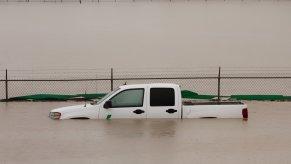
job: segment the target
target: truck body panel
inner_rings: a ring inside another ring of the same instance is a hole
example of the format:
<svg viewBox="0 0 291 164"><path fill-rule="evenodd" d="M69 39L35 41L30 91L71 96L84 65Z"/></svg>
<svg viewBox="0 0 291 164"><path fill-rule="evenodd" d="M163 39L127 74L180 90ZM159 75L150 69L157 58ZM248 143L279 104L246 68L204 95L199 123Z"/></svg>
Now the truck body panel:
<svg viewBox="0 0 291 164"><path fill-rule="evenodd" d="M183 106L183 118L243 118L242 111L242 109L246 108L246 105L244 104L240 104L236 105L191 105Z"/></svg>

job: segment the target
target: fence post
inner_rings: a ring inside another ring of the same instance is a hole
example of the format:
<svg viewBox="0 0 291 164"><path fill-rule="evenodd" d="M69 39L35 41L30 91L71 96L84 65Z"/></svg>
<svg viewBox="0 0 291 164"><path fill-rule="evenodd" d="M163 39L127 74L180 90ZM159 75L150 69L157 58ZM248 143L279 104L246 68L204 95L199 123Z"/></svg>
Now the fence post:
<svg viewBox="0 0 291 164"><path fill-rule="evenodd" d="M220 102L220 96L221 96L220 94L221 90L220 92L221 83L220 85L221 81L220 82L221 78L221 68L219 65L218 79L218 102Z"/></svg>
<svg viewBox="0 0 291 164"><path fill-rule="evenodd" d="M111 68L111 91L113 91L113 68Z"/></svg>
<svg viewBox="0 0 291 164"><path fill-rule="evenodd" d="M6 74L5 83L6 97L6 101L8 101L8 72L6 68Z"/></svg>

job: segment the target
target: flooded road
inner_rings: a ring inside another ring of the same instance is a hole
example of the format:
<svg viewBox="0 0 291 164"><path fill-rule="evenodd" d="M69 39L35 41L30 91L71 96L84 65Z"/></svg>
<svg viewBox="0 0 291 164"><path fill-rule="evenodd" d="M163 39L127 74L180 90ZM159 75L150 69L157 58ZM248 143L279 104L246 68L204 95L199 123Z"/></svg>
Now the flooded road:
<svg viewBox="0 0 291 164"><path fill-rule="evenodd" d="M49 119L48 116L50 109L58 107L76 104L80 104L80 102L11 102L7 103L0 103L0 163L4 164L23 163L21 164L58 163L82 164L94 163L192 163L275 163L291 163L290 153L291 149L291 131L290 127L291 121L291 102L248 102L249 106L249 120L245 121L238 119L187 119L181 120L177 119L145 120L64 120L58 121Z"/></svg>

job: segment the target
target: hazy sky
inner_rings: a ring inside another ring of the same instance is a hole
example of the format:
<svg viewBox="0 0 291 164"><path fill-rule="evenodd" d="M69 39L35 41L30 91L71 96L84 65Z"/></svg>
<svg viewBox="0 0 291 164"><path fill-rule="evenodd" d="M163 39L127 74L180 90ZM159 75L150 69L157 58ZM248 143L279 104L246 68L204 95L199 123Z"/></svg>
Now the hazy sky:
<svg viewBox="0 0 291 164"><path fill-rule="evenodd" d="M264 2L233 1L229 2L202 2L160 3L156 2L130 3L86 3L82 4L72 3L0 3L0 68L30 68L84 68L117 67L185 67L208 66L270 66L274 67L290 66L291 60L291 1L281 2L274 1Z"/></svg>

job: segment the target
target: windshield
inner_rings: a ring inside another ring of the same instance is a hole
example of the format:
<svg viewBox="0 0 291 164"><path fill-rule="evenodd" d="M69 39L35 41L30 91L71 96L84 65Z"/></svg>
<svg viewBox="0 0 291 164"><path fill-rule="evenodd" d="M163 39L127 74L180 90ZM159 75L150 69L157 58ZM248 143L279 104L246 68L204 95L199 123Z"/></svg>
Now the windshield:
<svg viewBox="0 0 291 164"><path fill-rule="evenodd" d="M96 105L100 104L102 102L110 96L119 90L121 88L117 88L115 89L109 93L101 99L94 105Z"/></svg>

